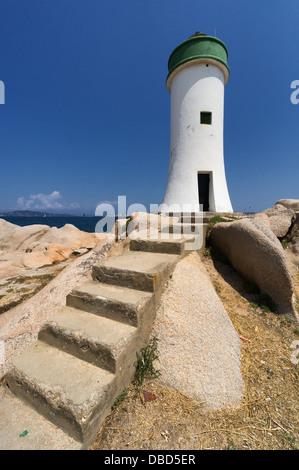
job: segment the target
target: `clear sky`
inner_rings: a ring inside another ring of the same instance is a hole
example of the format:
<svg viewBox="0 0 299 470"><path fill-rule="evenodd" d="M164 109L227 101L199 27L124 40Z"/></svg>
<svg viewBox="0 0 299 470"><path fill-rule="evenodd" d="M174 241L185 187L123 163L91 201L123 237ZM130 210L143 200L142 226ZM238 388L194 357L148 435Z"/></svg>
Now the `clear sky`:
<svg viewBox="0 0 299 470"><path fill-rule="evenodd" d="M161 203L166 186L169 158L170 120L170 97L165 85L169 55L176 46L197 31L218 37L226 44L229 54L230 79L225 89L224 151L227 180L233 207L237 211L266 209L282 198L299 198L298 182L299 168L299 105L290 104L291 82L299 79L299 1L293 0L151 0L0 0L0 79L5 85L5 104L0 106L0 153L1 165L0 210L28 209L93 215L97 202L117 200L118 195L126 195L128 203Z"/></svg>

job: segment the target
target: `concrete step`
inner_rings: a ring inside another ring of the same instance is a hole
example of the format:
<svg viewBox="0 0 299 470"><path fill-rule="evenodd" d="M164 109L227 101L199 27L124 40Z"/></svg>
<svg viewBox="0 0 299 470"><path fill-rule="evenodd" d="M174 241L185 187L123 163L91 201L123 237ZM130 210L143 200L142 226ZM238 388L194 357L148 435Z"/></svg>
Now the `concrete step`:
<svg viewBox="0 0 299 470"><path fill-rule="evenodd" d="M2 385L0 388L0 414L1 418L0 441L0 450L81 450L82 444L72 438L29 406L22 400L12 394L8 388Z"/></svg>
<svg viewBox="0 0 299 470"><path fill-rule="evenodd" d="M193 223L209 223L211 216L207 215L197 214L192 213L194 214L181 214L181 216L179 218L179 222L182 223L190 222Z"/></svg>
<svg viewBox="0 0 299 470"><path fill-rule="evenodd" d="M87 361L96 366L101 367L114 373L126 367L126 360L131 361L135 359L135 347L134 336L137 330L135 327L70 307L64 307L56 314L51 317L39 333L39 340L43 341L50 345L75 356L80 359Z"/></svg>
<svg viewBox="0 0 299 470"><path fill-rule="evenodd" d="M240 216L244 214L240 213L236 213L218 212L192 212L188 213L186 212L184 213L174 213L173 215L177 218L179 222L183 222L183 223L187 220L186 217L190 217L191 218L191 222L196 223L209 223L209 222L212 218L216 216L225 217Z"/></svg>
<svg viewBox="0 0 299 470"><path fill-rule="evenodd" d="M189 222L198 224L199 223L209 223L211 217L207 216L195 215L188 216L190 215L183 215L179 218L179 222L184 223Z"/></svg>
<svg viewBox="0 0 299 470"><path fill-rule="evenodd" d="M38 341L34 343L25 350L22 355L16 358L12 368L6 376L5 383L15 395L35 408L35 410L75 439L88 444L95 434L98 428L109 411L117 393L115 379L115 375L42 342Z"/></svg>
<svg viewBox="0 0 299 470"><path fill-rule="evenodd" d="M131 251L124 254L106 259L93 266L93 279L103 283L122 286L144 291L154 292L157 294L160 292L179 258L179 256L170 254L138 252Z"/></svg>
<svg viewBox="0 0 299 470"><path fill-rule="evenodd" d="M75 289L68 295L66 300L67 306L83 310L90 313L103 316L116 321L125 323L134 326L138 326L141 317L143 313L154 308L154 298L152 293L137 290L98 282L98 280L84 283Z"/></svg>
<svg viewBox="0 0 299 470"><path fill-rule="evenodd" d="M191 243L185 244L184 248L185 250L185 254L189 252L189 250L196 250L200 256L204 255L206 236L208 225L207 223L191 223L186 224L182 223L176 223L162 228L161 233L164 235L169 234L169 237L174 236L179 236L183 237ZM192 243L194 239L195 243Z"/></svg>
<svg viewBox="0 0 299 470"><path fill-rule="evenodd" d="M85 283L73 290L67 297L67 306L49 319L40 332L38 341L32 344L21 355L16 358L5 378L5 384L17 401L21 400L32 409L32 416L42 415L51 423L45 422L45 429L51 429L52 424L71 437L70 446L77 448L75 441L80 441L80 448L87 448L109 411L116 398L133 378L135 370L136 353L147 344L155 314L155 308L166 282L185 249L185 240L177 240L175 236L161 242L160 235L157 240L141 240L132 242L131 251L104 259L93 267L93 281ZM62 436L61 441L67 445L68 439ZM180 238L192 239L192 235Z"/></svg>
<svg viewBox="0 0 299 470"><path fill-rule="evenodd" d="M184 219L189 221L189 220L194 223L208 223L211 217L212 217L216 214L213 213L207 212L186 212L182 213L172 213L174 220L176 219L178 223L184 222Z"/></svg>
<svg viewBox="0 0 299 470"><path fill-rule="evenodd" d="M205 236L208 224L198 223L194 223L190 222L192 223L178 223L172 224L168 226L164 226L161 230L161 233L168 234L166 233L173 234L180 234L184 236L188 236L198 234L202 231L203 237L204 238Z"/></svg>
<svg viewBox="0 0 299 470"><path fill-rule="evenodd" d="M159 238L142 238L131 240L130 245L130 251L137 251L157 253L164 253L178 255L183 255L185 252L185 248L186 238L181 238L167 237L167 239L163 239L164 234L161 233Z"/></svg>

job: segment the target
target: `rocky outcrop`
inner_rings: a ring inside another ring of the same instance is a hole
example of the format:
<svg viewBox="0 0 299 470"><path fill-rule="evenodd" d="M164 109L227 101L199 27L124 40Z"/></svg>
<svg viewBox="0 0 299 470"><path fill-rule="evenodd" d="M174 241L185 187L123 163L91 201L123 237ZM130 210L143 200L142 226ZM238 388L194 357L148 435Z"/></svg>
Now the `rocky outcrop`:
<svg viewBox="0 0 299 470"><path fill-rule="evenodd" d="M299 266L299 199L281 199L272 207L262 213L268 216L271 229L276 236L281 240L287 243L286 254L291 271L294 273L298 270Z"/></svg>
<svg viewBox="0 0 299 470"><path fill-rule="evenodd" d="M50 227L46 225L32 225L23 227L10 223L3 219L0 219L0 250L6 251L26 251L26 248L33 242L40 239L46 234Z"/></svg>
<svg viewBox="0 0 299 470"><path fill-rule="evenodd" d="M271 229L277 238L282 238L286 236L292 224L295 217L294 211L289 207L287 207L279 202L277 202L274 206L264 211L263 213L268 216L270 224Z"/></svg>
<svg viewBox="0 0 299 470"><path fill-rule="evenodd" d="M44 225L33 225L21 227L0 219L0 279L21 274L28 269L36 269L68 258L73 254L80 254L80 250L90 250L100 241L96 234L82 232L71 224L66 224L63 228L51 227Z"/></svg>
<svg viewBox="0 0 299 470"><path fill-rule="evenodd" d="M242 397L243 387L240 358L240 339L213 286L208 274L197 253L193 252L178 263L169 282L168 287L162 296L159 308L157 312L153 333L158 338L159 352L159 368L162 374L160 379L165 384L176 389L200 402L204 410L214 410L238 405Z"/></svg>
<svg viewBox="0 0 299 470"><path fill-rule="evenodd" d="M285 252L281 244L271 229L271 223L266 215L262 214L255 218L248 218L228 223L220 223L215 225L211 233L211 237L212 243L218 247L227 257L235 269L247 279L256 284L262 292L268 294L277 306L278 312L289 316L298 324L298 316L295 309L292 279L289 271Z"/></svg>
<svg viewBox="0 0 299 470"><path fill-rule="evenodd" d="M299 211L295 213L295 219L291 228L291 229L285 239L285 240L288 244L286 252L289 260L290 264L295 272L299 269Z"/></svg>
<svg viewBox="0 0 299 470"><path fill-rule="evenodd" d="M285 208L293 210L294 212L298 212L299 210L299 200L297 199L282 199L278 201L277 204L283 205Z"/></svg>

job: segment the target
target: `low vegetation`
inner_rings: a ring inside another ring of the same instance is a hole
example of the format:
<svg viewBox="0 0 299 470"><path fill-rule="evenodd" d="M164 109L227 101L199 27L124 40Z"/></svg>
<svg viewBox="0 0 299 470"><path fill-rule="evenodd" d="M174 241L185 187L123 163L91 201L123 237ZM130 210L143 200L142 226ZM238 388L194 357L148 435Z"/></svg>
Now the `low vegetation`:
<svg viewBox="0 0 299 470"><path fill-rule="evenodd" d="M220 216L216 216L212 218L211 218L208 225L207 229L206 238L206 246L210 246L210 237L213 226L217 223L224 222L229 222L233 220L231 219L224 218Z"/></svg>
<svg viewBox="0 0 299 470"><path fill-rule="evenodd" d="M140 354L137 353L136 370L135 375L134 382L137 388L141 387L146 379L150 380L154 380L160 376L160 371L156 368L156 364L159 359L158 352L158 341L156 337L153 337L147 346L141 350Z"/></svg>
<svg viewBox="0 0 299 470"><path fill-rule="evenodd" d="M127 399L130 392L135 392L140 393L140 391L143 386L146 379L152 380L157 379L160 375L160 371L156 367L157 362L159 361L158 346L158 341L156 337L150 338L149 344L145 347L141 349L140 353L136 353L137 359L135 365L136 368L133 382L132 382L131 386L126 388L117 398L112 406L112 411L116 408L123 402Z"/></svg>

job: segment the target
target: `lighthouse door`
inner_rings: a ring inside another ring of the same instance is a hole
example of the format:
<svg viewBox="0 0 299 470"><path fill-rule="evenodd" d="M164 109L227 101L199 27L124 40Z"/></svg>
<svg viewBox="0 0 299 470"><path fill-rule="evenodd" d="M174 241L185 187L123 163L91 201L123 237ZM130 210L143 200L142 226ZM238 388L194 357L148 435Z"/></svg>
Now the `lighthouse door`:
<svg viewBox="0 0 299 470"><path fill-rule="evenodd" d="M199 204L203 204L203 211L208 213L209 209L209 194L210 174L208 173L198 173L198 186L199 200Z"/></svg>

